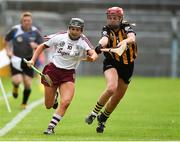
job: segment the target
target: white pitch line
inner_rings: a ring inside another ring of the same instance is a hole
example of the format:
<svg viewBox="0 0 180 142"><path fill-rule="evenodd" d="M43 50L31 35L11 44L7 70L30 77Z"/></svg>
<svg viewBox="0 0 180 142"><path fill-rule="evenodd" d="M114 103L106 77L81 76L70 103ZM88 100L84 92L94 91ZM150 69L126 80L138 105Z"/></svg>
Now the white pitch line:
<svg viewBox="0 0 180 142"><path fill-rule="evenodd" d="M32 109L37 106L41 104L41 102L42 104L44 99L42 97L42 99L35 101L29 105L26 109L22 111L18 114L15 116L17 117L15 117L1 129L0 130L0 136L2 136L6 134L7 133L17 125L29 112L31 112Z"/></svg>
<svg viewBox="0 0 180 142"><path fill-rule="evenodd" d="M8 98L12 96L12 93L8 92L10 93L7 93L7 96ZM22 84L19 85L20 87L19 86L20 90L23 90L23 85ZM2 96L0 96L0 100L3 100L5 98Z"/></svg>
<svg viewBox="0 0 180 142"><path fill-rule="evenodd" d="M11 93L7 93L7 98L11 97L13 95ZM3 100L5 98L2 96L0 96L0 100Z"/></svg>

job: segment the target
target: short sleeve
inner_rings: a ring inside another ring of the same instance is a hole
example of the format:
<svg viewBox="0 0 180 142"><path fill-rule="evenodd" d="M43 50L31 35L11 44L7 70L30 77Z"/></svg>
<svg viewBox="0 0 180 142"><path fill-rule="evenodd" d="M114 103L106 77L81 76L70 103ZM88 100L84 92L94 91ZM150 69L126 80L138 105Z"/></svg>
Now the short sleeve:
<svg viewBox="0 0 180 142"><path fill-rule="evenodd" d="M53 37L52 38L45 42L44 43L45 46L48 47L52 47L56 45L57 37L57 36Z"/></svg>
<svg viewBox="0 0 180 142"><path fill-rule="evenodd" d="M94 49L94 47L88 38L87 38L83 33L81 37L84 42L85 48L86 50L93 49Z"/></svg>
<svg viewBox="0 0 180 142"><path fill-rule="evenodd" d="M132 33L136 34L132 27L131 28L130 24L125 24L124 27L124 31L127 33L125 34Z"/></svg>
<svg viewBox="0 0 180 142"><path fill-rule="evenodd" d="M13 28L6 34L5 39L7 41L9 41L13 39L15 34L17 30L16 28Z"/></svg>
<svg viewBox="0 0 180 142"><path fill-rule="evenodd" d="M40 31L36 30L37 37L36 40L37 43L40 44L43 42L43 38L41 34L40 35Z"/></svg>
<svg viewBox="0 0 180 142"><path fill-rule="evenodd" d="M108 26L104 26L102 29L101 36L103 37L106 36L104 37L109 37L110 33L110 28L109 30Z"/></svg>

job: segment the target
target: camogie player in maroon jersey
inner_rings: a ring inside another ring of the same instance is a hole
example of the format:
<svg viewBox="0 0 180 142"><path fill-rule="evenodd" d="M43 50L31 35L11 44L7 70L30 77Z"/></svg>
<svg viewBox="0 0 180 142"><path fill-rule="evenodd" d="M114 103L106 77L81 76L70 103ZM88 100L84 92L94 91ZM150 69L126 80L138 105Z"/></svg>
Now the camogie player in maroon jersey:
<svg viewBox="0 0 180 142"><path fill-rule="evenodd" d="M41 81L44 86L45 94L45 105L47 109L49 109L55 105L56 101L55 101L57 89L59 90L60 96L60 103L57 108L44 134L49 135L54 133L54 129L57 124L58 124L65 114L65 113L73 98L75 90L75 70L78 66L80 62L84 57L84 55L87 55L87 60L90 61L94 61L98 56L93 48L92 44L90 42L87 38L83 33L84 25L84 20L83 20L79 18L72 18L70 22L68 27L68 31L63 33L59 33L54 35L50 39L39 46L38 47L35 52L31 60L27 62L29 66L34 64L37 58L44 49L49 48L54 48L54 52L52 55L51 62L44 67L43 74L45 74L49 76L52 81L52 85L50 86L42 77Z"/></svg>

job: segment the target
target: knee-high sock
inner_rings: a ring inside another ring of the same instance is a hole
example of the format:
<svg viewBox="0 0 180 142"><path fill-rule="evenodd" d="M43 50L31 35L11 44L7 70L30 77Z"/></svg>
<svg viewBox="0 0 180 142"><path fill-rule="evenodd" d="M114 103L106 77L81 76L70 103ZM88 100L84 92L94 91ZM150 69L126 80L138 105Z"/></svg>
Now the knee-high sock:
<svg viewBox="0 0 180 142"><path fill-rule="evenodd" d="M103 107L103 105L102 105L98 102L97 102L92 112L92 114L96 115L97 117L97 115Z"/></svg>
<svg viewBox="0 0 180 142"><path fill-rule="evenodd" d="M106 109L101 113L100 118L100 119L102 122L106 122L112 112L108 112Z"/></svg>
<svg viewBox="0 0 180 142"><path fill-rule="evenodd" d="M31 92L31 89L29 88L25 88L23 92L23 100L22 104L27 104L27 102Z"/></svg>
<svg viewBox="0 0 180 142"><path fill-rule="evenodd" d="M53 128L52 127L54 128L58 123L59 123L62 118L63 117L55 113L52 118L48 126L49 127Z"/></svg>
<svg viewBox="0 0 180 142"><path fill-rule="evenodd" d="M11 93L18 94L18 92L19 84L17 84L13 83L13 92Z"/></svg>

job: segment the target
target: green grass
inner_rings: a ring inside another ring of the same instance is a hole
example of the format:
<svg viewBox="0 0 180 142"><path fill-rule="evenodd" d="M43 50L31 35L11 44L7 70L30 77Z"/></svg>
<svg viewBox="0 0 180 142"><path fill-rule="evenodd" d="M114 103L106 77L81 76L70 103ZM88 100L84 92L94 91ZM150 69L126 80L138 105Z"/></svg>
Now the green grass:
<svg viewBox="0 0 180 142"><path fill-rule="evenodd" d="M67 141L74 140L78 141L83 140L103 141L132 140L161 140L159 141L168 140L180 140L180 90L179 85L180 79L160 78L150 78L134 77L125 96L107 122L105 132L102 134L97 134L95 130L97 124L96 120L91 126L85 124L84 120L87 115L92 109L104 88L105 88L105 81L103 77L78 77L76 81L76 90L74 99L63 119L55 129L56 135L46 136L41 133L46 129L46 128L55 110L46 110L44 104L40 105L34 109L13 129L9 133L2 137L0 137L0 140L13 140L22 141L20 140L28 141L32 140L47 141L54 141L58 140L63 141ZM8 114L4 101L0 99L0 129L13 118L17 114L21 111L20 106L22 97L20 96L16 101L11 97L9 98L13 112ZM33 82L33 89L32 94L30 97L30 102L32 102L43 97L43 92L39 87L39 83L36 78ZM9 79L2 79L5 86L6 92L10 92L11 86Z"/></svg>

